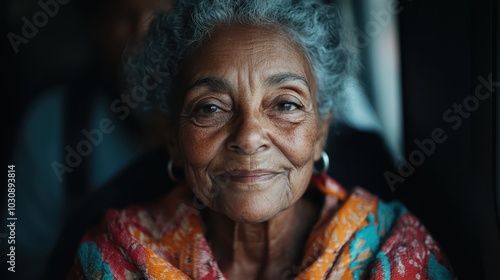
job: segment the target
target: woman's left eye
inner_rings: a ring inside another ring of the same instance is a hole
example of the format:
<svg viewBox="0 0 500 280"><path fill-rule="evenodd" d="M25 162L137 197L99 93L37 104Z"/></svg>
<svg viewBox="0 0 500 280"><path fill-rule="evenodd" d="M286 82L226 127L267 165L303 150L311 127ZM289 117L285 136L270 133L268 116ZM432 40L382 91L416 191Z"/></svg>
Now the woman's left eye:
<svg viewBox="0 0 500 280"><path fill-rule="evenodd" d="M275 106L274 109L280 111L294 111L303 107L298 104L293 102L281 102Z"/></svg>

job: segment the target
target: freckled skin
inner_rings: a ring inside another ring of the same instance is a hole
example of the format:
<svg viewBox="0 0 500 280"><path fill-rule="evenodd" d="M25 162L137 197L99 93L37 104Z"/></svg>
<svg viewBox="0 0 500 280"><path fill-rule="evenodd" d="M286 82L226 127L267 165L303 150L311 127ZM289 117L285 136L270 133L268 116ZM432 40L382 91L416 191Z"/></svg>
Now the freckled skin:
<svg viewBox="0 0 500 280"><path fill-rule="evenodd" d="M301 200L311 178L314 161L320 159L327 133L329 120L319 119L316 101L316 87L309 63L301 50L277 30L266 27L218 26L214 29L211 35L185 62L181 70L180 84L187 91L178 93L184 95L180 110L180 116L175 135L169 150L176 163L184 167L187 184L201 201L209 207L207 233L212 242L212 248L222 270L234 280L246 274L261 279L277 277L294 263L300 261L301 250L309 231L317 217L317 209L309 202ZM287 79L272 79L284 73L288 74ZM202 82L215 79L218 83Z"/></svg>

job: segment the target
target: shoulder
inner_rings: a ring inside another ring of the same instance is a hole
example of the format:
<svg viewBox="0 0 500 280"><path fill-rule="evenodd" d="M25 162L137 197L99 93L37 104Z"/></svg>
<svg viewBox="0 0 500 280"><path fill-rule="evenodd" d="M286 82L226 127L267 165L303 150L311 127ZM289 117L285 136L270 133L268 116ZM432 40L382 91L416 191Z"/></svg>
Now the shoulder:
<svg viewBox="0 0 500 280"><path fill-rule="evenodd" d="M151 262L151 256L156 256L156 252L164 253L169 248L164 248L163 240L165 236L172 236L176 234L182 222L188 217L198 218L198 211L188 206L187 193L183 186L178 186L165 197L153 204L147 205L132 205L120 210L116 209L108 209L99 226L89 229L83 237L77 251L74 262L75 271L79 271L88 278L94 279L92 275L97 275L111 277L117 277L121 279L139 278Z"/></svg>
<svg viewBox="0 0 500 280"><path fill-rule="evenodd" d="M363 197L368 200L372 201L375 207L367 216L366 226L358 232L360 238L363 236L363 231L372 225L380 240L378 250L375 250L374 259L372 264L371 275L373 279L387 279L387 277L394 277L397 279L405 279L405 277L416 277L416 279L452 279L453 275L451 271L451 267L444 253L436 241L420 220L413 214L399 201L385 202L361 188L356 188L351 192L351 196Z"/></svg>
<svg viewBox="0 0 500 280"><path fill-rule="evenodd" d="M396 216L385 240L381 245L380 249L376 257L372 274L387 275L402 277L410 275L414 275L419 279L453 279L451 266L441 248L431 234L417 217L408 211L405 211Z"/></svg>
<svg viewBox="0 0 500 280"><path fill-rule="evenodd" d="M128 241L119 239L129 235L133 236L137 233L146 234L155 237L159 237L158 234L168 232L172 225L176 223L190 213L197 213L196 210L188 206L188 193L183 185L176 187L164 197L159 199L155 202L143 205L130 205L122 209L108 209L100 222L99 226L89 229L82 239L82 243L91 240L95 241L100 238L105 237L111 239L116 243Z"/></svg>

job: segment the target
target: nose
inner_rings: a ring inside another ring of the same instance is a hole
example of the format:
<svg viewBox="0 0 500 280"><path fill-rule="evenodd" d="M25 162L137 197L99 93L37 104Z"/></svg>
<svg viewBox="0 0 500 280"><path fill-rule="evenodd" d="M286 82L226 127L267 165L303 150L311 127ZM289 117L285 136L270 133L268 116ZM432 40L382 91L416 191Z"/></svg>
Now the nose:
<svg viewBox="0 0 500 280"><path fill-rule="evenodd" d="M245 117L240 120L234 127L234 129L227 143L227 148L231 151L246 155L251 155L263 151L267 150L270 146L270 140L267 133L268 133L263 127L263 121L259 120L259 118L253 117Z"/></svg>

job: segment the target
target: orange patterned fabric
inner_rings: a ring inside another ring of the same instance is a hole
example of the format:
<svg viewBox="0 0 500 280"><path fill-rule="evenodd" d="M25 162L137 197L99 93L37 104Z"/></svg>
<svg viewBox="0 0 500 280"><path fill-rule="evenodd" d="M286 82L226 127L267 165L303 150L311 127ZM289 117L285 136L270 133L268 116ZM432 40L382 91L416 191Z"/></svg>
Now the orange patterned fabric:
<svg viewBox="0 0 500 280"><path fill-rule="evenodd" d="M357 188L348 193L332 179L326 176L312 177L311 184L326 194L324 204L320 218L313 229L305 246L305 253L300 265L290 267L283 275L283 279L452 279L449 266L439 247L418 220L406 210L404 206L397 202L385 204L361 188ZM76 257L77 273L84 279L227 279L218 266L204 234L204 225L198 210L193 207L193 196L186 186L180 185L158 204L152 207L132 206L121 211L109 210L98 228L92 229L84 236Z"/></svg>

